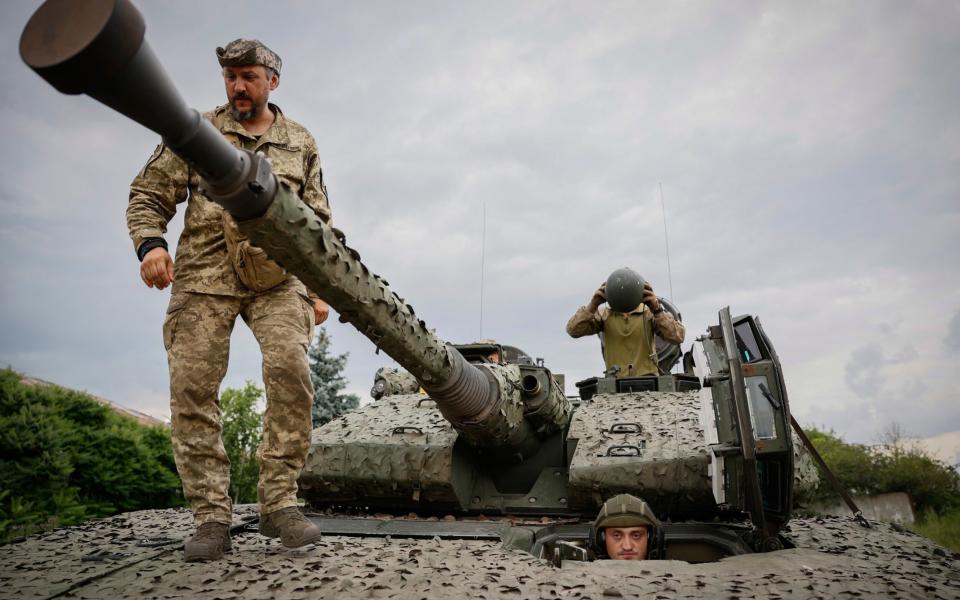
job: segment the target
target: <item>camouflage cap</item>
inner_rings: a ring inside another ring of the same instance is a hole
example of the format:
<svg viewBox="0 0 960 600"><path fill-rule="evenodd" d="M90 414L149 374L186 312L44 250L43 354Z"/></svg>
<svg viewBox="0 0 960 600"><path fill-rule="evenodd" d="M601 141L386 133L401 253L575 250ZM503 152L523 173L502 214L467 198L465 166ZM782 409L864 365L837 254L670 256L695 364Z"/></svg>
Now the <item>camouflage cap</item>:
<svg viewBox="0 0 960 600"><path fill-rule="evenodd" d="M230 42L224 47L216 47L216 53L221 67L235 67L251 65L262 65L273 70L278 74L280 74L282 62L279 56L260 41L255 39L245 39L239 38Z"/></svg>
<svg viewBox="0 0 960 600"><path fill-rule="evenodd" d="M645 501L629 494L620 494L606 501L603 505L594 523L594 527L597 531L609 527L634 527L647 526L655 528L660 528L660 522Z"/></svg>

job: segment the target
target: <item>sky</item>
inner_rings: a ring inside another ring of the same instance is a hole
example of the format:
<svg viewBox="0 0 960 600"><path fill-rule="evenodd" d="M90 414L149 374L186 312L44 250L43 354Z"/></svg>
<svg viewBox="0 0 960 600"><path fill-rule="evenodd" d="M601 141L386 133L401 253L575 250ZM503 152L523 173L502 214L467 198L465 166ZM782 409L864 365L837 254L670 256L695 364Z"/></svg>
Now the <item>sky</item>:
<svg viewBox="0 0 960 600"><path fill-rule="evenodd" d="M960 70L960 3L867 1L782 3L726 2L204 2L136 2L147 22L147 39L189 105L204 111L225 101L214 49L237 37L258 37L284 58L281 84L270 98L316 137L335 220L370 268L387 279L441 337L460 344L486 337L521 347L572 383L603 371L598 339L569 339L564 324L614 268L630 265L679 306L688 331L684 349L717 320L720 308L758 315L781 357L793 413L803 425L832 429L849 441L876 442L895 421L912 438L960 431ZM167 371L161 327L169 292L145 288L123 219L129 184L159 141L158 136L85 97L60 95L22 64L16 52L20 31L39 2L0 3L0 119L7 133L0 160L0 365L95 394L156 416L169 415ZM392 362L334 313L326 326L335 352L348 352L347 389L367 399L374 371ZM226 387L260 380L260 357L254 339L241 321L233 334ZM173 247L182 226L182 207L166 237Z"/></svg>

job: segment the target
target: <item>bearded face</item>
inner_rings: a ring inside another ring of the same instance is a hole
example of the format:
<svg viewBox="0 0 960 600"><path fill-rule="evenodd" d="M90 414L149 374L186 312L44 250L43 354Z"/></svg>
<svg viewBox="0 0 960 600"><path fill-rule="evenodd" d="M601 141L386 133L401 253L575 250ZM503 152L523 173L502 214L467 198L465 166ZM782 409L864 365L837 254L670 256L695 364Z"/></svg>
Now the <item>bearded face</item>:
<svg viewBox="0 0 960 600"><path fill-rule="evenodd" d="M277 87L279 78L275 72L260 65L251 65L240 67L223 67L223 75L226 93L233 118L241 122L253 119L259 115L267 105L269 97L269 92Z"/></svg>
<svg viewBox="0 0 960 600"><path fill-rule="evenodd" d="M261 111L265 102L258 102L251 100L247 92L240 91L230 98L231 109L233 118L238 121L246 121L251 119Z"/></svg>

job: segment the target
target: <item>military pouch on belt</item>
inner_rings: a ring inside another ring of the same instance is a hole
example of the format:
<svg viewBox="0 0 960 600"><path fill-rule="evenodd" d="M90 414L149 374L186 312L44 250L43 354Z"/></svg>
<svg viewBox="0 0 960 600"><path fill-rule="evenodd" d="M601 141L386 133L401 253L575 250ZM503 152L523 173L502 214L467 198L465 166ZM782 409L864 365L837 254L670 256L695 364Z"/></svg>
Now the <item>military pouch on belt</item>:
<svg viewBox="0 0 960 600"><path fill-rule="evenodd" d="M287 279L287 272L276 263L268 258L264 250L251 244L250 240L241 233L236 223L228 213L223 211L223 229L229 258L242 284L253 291L261 292L275 287Z"/></svg>

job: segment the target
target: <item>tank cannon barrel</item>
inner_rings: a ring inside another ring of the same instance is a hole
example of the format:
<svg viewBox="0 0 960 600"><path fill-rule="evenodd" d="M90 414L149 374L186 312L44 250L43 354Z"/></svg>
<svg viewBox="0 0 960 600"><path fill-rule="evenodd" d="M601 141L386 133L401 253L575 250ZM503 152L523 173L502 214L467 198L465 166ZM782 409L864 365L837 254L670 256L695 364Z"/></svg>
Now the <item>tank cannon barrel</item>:
<svg viewBox="0 0 960 600"><path fill-rule="evenodd" d="M562 390L554 384L529 380L530 376L514 381L506 368L495 364L479 366L469 363L460 353L437 336L403 299L391 290L385 280L370 271L355 252L340 241L336 232L321 221L311 208L281 187L263 215L238 222L239 229L271 257L321 296L339 312L342 321L348 322L412 374L435 401L444 417L474 446L499 450L510 455L526 456L536 451L537 437L562 429L569 419L571 407Z"/></svg>
<svg viewBox="0 0 960 600"><path fill-rule="evenodd" d="M386 281L369 270L360 260L314 212L275 179L265 158L235 148L198 112L188 107L144 38L145 26L141 13L127 0L93 0L79 4L71 0L47 0L33 15L21 35L20 52L24 62L59 91L69 94L86 94L159 134L165 144L204 177L205 194L225 208L236 220L241 230L268 255L326 300L340 315L416 377L447 419L475 446L493 446L524 455L535 445L535 435L562 428L571 411L563 392L552 385L548 397L536 399L532 426L524 416L525 404L511 392L496 367L477 368L427 328L407 303L389 289Z"/></svg>

